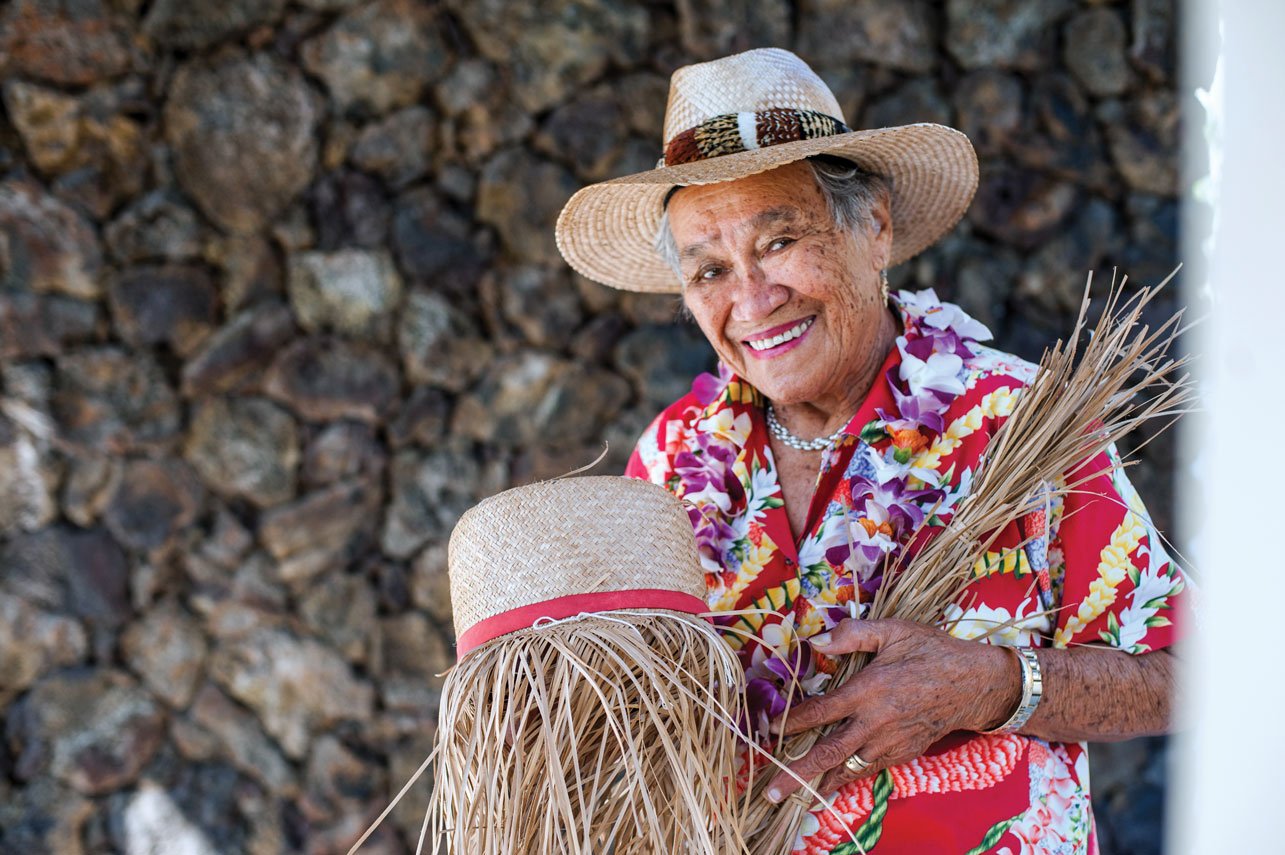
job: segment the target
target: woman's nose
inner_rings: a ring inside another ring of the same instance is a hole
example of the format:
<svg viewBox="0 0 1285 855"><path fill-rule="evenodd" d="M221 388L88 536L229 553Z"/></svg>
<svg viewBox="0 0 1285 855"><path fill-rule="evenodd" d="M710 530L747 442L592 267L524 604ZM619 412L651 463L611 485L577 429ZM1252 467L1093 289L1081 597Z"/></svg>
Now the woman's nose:
<svg viewBox="0 0 1285 855"><path fill-rule="evenodd" d="M734 294L734 303L732 312L734 320L751 322L761 320L769 316L789 299L789 290L785 285L771 279L760 264L752 263L746 267L742 276L738 277L738 284Z"/></svg>

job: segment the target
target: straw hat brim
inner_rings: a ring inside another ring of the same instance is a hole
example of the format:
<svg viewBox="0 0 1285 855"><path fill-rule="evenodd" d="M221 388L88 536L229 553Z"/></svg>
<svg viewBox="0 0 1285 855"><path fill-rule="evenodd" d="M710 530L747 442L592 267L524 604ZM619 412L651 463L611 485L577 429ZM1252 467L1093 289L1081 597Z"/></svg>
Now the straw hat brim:
<svg viewBox="0 0 1285 855"><path fill-rule="evenodd" d="M940 124L920 123L791 142L630 175L585 187L572 196L558 218L555 233L560 253L575 270L590 279L623 290L677 294L681 289L677 276L660 257L654 246L666 195L673 186L711 184L739 179L816 155L827 154L849 159L866 171L882 176L891 186L893 239L891 265L903 262L928 247L956 225L968 207L978 184L978 161L970 141L964 133Z"/></svg>

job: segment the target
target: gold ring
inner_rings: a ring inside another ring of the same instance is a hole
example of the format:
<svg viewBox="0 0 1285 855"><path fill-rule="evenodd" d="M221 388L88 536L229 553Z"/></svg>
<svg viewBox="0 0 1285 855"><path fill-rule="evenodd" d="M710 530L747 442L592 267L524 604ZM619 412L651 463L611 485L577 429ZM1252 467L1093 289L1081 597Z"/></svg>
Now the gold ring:
<svg viewBox="0 0 1285 855"><path fill-rule="evenodd" d="M857 752L855 752L844 761L844 766L850 771L855 774L861 774L871 766L871 763L862 759Z"/></svg>

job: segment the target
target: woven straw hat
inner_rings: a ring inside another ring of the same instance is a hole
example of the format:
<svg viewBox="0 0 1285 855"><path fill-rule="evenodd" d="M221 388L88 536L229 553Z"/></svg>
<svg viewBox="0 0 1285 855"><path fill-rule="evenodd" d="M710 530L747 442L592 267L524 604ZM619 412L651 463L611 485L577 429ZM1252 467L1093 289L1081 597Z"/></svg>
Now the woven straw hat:
<svg viewBox="0 0 1285 855"><path fill-rule="evenodd" d="M451 535L448 552L452 604L459 657L493 638L530 626L542 619L560 619L587 612L656 608L695 614L706 612L704 577L687 514L678 499L654 483L620 477L595 476L544 482L505 491L479 503L463 515Z"/></svg>
<svg viewBox="0 0 1285 855"><path fill-rule="evenodd" d="M973 196L978 180L977 158L968 137L953 128L927 123L859 131L848 130L836 99L824 83L796 54L768 47L677 69L672 76L663 132L665 155L656 169L584 187L568 201L557 221L556 238L560 251L571 266L586 277L619 289L649 292L679 292L679 280L653 247L666 195L674 186L710 184L738 179L819 154L840 156L889 181L892 193L893 242L891 264L901 263L932 244L957 223Z"/></svg>

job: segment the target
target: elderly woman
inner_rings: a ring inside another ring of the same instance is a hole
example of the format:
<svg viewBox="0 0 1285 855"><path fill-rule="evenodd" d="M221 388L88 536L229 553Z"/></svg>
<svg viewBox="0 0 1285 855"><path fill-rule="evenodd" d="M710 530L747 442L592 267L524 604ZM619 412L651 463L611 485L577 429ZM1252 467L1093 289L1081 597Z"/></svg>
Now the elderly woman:
<svg viewBox="0 0 1285 855"><path fill-rule="evenodd" d="M681 69L672 78L663 163L652 171L585 188L569 202L558 224L559 245L570 264L590 278L627 290L681 291L683 304L720 358L719 375L698 377L690 393L659 415L639 441L626 474L659 483L687 501L715 612L746 667L755 728L767 739L789 700L788 733L833 722L839 725L790 768L834 796L833 808L876 853L1096 852L1084 742L1164 732L1171 718L1173 616L1183 585L1129 483L1116 470L1005 529L941 629L902 621L862 619L885 568L927 516L930 530L968 490L976 464L1034 371L1031 365L977 343L990 337L985 327L930 292L889 295L885 270L935 242L962 216L976 186L977 162L967 138L948 127L921 125L853 132L844 125L834 96L802 60L783 50L760 50ZM835 814L818 808L806 821L794 852L852 852ZM870 664L844 685L827 692L835 656L856 651L873 653ZM777 802L799 789L795 778L779 772L766 795Z"/></svg>

